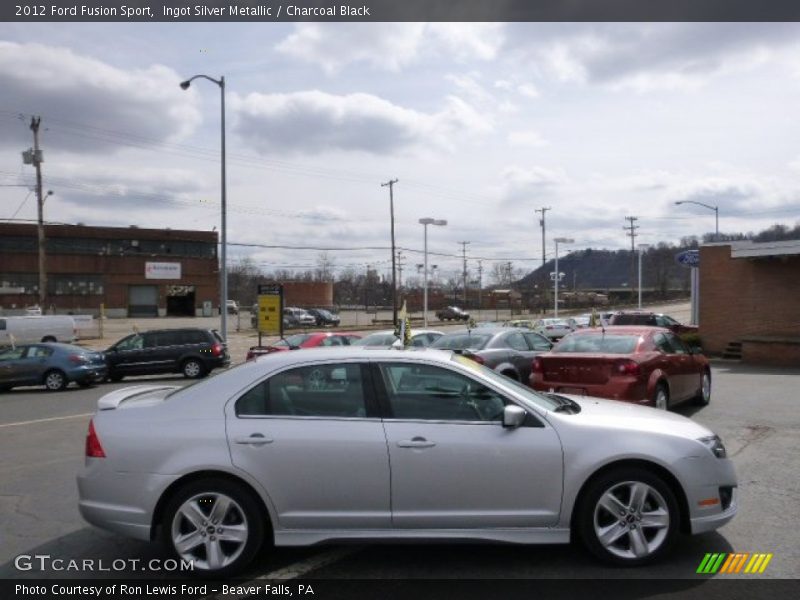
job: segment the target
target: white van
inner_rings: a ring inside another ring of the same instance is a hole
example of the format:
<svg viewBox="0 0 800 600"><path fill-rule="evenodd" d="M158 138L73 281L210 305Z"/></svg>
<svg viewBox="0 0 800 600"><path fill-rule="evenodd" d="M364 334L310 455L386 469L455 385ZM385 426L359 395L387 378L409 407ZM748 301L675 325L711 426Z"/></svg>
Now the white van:
<svg viewBox="0 0 800 600"><path fill-rule="evenodd" d="M78 336L75 322L72 316L52 315L44 316L20 316L0 317L0 346L9 346L13 344L21 344L45 342L60 342L71 343L77 340Z"/></svg>

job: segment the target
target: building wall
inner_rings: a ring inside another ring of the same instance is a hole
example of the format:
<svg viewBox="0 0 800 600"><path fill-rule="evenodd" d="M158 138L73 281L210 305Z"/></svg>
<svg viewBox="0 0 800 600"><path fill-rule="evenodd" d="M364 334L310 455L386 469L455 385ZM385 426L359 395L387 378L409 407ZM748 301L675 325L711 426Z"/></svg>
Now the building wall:
<svg viewBox="0 0 800 600"><path fill-rule="evenodd" d="M704 349L712 353L722 353L729 342L737 341L746 336L800 336L800 256L795 255L753 258L731 258L731 247L727 245L715 246L703 246L700 250L700 286L699 319L700 333Z"/></svg>
<svg viewBox="0 0 800 600"><path fill-rule="evenodd" d="M291 281L282 283L284 291L284 305L287 307L293 306L303 308L326 307L333 307L333 282L318 282Z"/></svg>

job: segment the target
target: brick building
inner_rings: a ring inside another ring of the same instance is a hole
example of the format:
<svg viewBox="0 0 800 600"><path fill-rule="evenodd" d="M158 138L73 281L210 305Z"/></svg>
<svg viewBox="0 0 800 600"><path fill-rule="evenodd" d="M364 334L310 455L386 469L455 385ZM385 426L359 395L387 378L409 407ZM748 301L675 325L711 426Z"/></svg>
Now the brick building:
<svg viewBox="0 0 800 600"><path fill-rule="evenodd" d="M757 243L745 241L708 244L700 247L699 324L703 348L712 354L740 353L745 362L794 366L800 366L800 241L790 241Z"/></svg>
<svg viewBox="0 0 800 600"><path fill-rule="evenodd" d="M63 313L97 314L102 303L109 317L176 316L198 316L217 312L219 301L219 272L216 232L129 228L91 227L80 225L45 225L46 249L47 294L43 309ZM20 313L25 307L39 303L37 225L0 223L0 310L6 314Z"/></svg>

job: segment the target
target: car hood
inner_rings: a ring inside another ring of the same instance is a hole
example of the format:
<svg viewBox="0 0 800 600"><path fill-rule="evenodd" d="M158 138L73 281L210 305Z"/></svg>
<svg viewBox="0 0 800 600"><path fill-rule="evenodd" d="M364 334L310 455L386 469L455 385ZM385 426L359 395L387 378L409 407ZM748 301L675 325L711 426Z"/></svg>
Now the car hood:
<svg viewBox="0 0 800 600"><path fill-rule="evenodd" d="M686 417L678 414L649 407L640 406L626 402L610 400L588 396L557 394L575 401L581 406L581 413L564 416L579 425L584 423L594 426L606 426L617 429L631 429L678 435L693 439L713 435L713 431Z"/></svg>

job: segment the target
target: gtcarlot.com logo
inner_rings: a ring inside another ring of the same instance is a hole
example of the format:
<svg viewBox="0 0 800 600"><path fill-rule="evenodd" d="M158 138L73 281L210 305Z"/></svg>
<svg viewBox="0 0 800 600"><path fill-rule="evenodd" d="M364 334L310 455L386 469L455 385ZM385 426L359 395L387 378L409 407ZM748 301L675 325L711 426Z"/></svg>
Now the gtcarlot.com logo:
<svg viewBox="0 0 800 600"><path fill-rule="evenodd" d="M763 573L766 569L773 556L773 553L707 553L695 573L702 574L736 574L740 573L751 574L758 574Z"/></svg>

